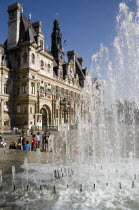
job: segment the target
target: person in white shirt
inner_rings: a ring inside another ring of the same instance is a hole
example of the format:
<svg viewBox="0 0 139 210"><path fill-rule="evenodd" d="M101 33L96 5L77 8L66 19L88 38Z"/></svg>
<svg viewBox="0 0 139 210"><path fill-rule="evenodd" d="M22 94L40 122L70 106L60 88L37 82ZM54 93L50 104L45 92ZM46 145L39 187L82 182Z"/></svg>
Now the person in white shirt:
<svg viewBox="0 0 139 210"><path fill-rule="evenodd" d="M36 135L36 138L37 148L41 147L40 146L40 134L39 131Z"/></svg>

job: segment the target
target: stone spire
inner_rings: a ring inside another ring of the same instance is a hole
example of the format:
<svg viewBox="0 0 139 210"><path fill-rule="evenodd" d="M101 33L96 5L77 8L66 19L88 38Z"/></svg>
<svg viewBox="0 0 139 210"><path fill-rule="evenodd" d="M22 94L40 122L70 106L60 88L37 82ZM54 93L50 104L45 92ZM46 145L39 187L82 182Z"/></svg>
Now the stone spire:
<svg viewBox="0 0 139 210"><path fill-rule="evenodd" d="M64 61L64 54L62 46L62 33L60 31L60 24L58 20L59 19L55 19L54 23L52 35L51 34L52 41L51 52L53 55L55 59L58 64L61 63L65 62Z"/></svg>

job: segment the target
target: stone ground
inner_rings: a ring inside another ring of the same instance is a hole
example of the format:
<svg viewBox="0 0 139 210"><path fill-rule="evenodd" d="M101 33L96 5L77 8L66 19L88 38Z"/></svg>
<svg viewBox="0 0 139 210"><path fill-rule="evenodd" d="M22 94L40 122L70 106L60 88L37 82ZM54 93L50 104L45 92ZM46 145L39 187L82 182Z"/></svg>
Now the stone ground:
<svg viewBox="0 0 139 210"><path fill-rule="evenodd" d="M7 145L7 149L8 148L10 144L14 141L14 142L18 142L18 140L21 135L17 134L16 135L12 134L2 134L2 136L4 139ZM40 133L40 150L42 147L42 136L44 132L43 131L39 131ZM49 132L55 136L55 137L58 136L59 132L60 131L51 131ZM31 144L32 136L30 135L25 137L29 140L30 146ZM34 134L37 134L38 131L35 131Z"/></svg>

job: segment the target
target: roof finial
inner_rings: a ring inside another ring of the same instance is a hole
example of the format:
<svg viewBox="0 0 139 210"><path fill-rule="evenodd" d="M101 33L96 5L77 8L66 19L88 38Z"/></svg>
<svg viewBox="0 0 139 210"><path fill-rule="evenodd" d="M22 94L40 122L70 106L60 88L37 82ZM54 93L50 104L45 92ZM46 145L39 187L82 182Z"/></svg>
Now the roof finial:
<svg viewBox="0 0 139 210"><path fill-rule="evenodd" d="M56 13L56 18L58 21L58 17L59 13Z"/></svg>
<svg viewBox="0 0 139 210"><path fill-rule="evenodd" d="M21 15L22 15L24 10L23 9L23 3L21 6Z"/></svg>

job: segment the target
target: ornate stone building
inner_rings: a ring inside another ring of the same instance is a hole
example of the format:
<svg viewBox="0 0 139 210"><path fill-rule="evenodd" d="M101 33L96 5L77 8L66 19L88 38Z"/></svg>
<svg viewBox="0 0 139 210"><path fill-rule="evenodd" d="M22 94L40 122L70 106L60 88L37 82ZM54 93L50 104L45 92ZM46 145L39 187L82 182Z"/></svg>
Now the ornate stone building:
<svg viewBox="0 0 139 210"><path fill-rule="evenodd" d="M75 123L75 109L78 108L82 111L82 104L80 97L81 92L84 85L84 81L88 71L83 68L83 58L77 58L75 51L71 51L67 52L67 62L65 61L65 57L62 45L62 36L60 29L59 21L56 19L54 22L53 31L51 36L52 42L51 51L46 50L44 46L44 36L42 32L42 24L40 21L33 23L22 14L21 6L18 2L8 7L8 13L9 17L8 24L8 38L3 45L0 45L0 128L3 130L7 130L14 127L23 128L30 128L33 126L38 126L45 129L46 126L58 126L63 123L67 122L72 125Z"/></svg>

